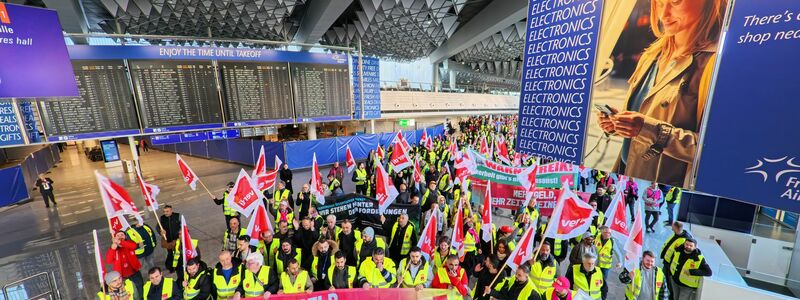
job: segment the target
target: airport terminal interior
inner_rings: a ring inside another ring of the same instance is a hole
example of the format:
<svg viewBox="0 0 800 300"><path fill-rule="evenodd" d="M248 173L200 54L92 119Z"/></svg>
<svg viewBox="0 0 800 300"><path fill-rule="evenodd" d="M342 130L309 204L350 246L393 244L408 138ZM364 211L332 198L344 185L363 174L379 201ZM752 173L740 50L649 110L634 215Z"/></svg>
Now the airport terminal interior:
<svg viewBox="0 0 800 300"><path fill-rule="evenodd" d="M800 4L789 0L0 0L0 300L47 299L624 299L634 300L793 299L800 297L800 151L793 74L783 70L800 64Z"/></svg>

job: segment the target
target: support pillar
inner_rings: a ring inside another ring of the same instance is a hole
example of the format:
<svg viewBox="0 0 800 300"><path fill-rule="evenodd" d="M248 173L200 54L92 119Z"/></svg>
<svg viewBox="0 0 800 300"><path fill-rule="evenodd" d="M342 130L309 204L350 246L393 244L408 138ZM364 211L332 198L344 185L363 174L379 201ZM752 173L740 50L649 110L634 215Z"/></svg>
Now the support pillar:
<svg viewBox="0 0 800 300"><path fill-rule="evenodd" d="M316 140L317 138L317 124L315 123L309 123L307 126L308 140Z"/></svg>
<svg viewBox="0 0 800 300"><path fill-rule="evenodd" d="M373 119L371 120L370 121L370 134L375 134L375 120Z"/></svg>
<svg viewBox="0 0 800 300"><path fill-rule="evenodd" d="M128 142L132 157L132 161L134 165L134 168L138 170L139 164L139 156L137 150L136 143L137 143L133 136L129 136L128 138Z"/></svg>

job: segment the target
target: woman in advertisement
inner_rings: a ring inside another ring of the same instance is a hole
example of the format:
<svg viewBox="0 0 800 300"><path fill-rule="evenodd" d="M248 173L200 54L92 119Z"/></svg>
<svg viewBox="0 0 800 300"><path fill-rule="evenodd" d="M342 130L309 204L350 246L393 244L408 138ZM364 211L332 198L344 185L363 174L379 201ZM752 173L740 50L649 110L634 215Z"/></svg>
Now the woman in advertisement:
<svg viewBox="0 0 800 300"><path fill-rule="evenodd" d="M642 54L630 79L625 106L616 108L612 107L599 114L599 124L604 132L624 137L623 143L613 171L617 173L672 185L683 186L688 183L699 140L698 135L712 73L719 36L727 0L651 0L650 26L657 39Z"/></svg>

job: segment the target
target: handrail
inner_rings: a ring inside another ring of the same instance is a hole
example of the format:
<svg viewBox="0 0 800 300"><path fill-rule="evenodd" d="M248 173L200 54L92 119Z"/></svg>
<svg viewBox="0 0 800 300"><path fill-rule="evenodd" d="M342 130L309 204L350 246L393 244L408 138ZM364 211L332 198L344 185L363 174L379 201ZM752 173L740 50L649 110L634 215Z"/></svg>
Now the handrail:
<svg viewBox="0 0 800 300"><path fill-rule="evenodd" d="M54 296L50 299L60 299L60 293L57 288L57 285L55 279L55 275L51 272L41 272L6 284L2 288L2 292L5 299L9 299L8 288L14 286L18 286L19 284L29 280L33 278L44 276L46 278L48 286L48 291L40 294L33 297L29 297L28 299L36 299L49 294Z"/></svg>

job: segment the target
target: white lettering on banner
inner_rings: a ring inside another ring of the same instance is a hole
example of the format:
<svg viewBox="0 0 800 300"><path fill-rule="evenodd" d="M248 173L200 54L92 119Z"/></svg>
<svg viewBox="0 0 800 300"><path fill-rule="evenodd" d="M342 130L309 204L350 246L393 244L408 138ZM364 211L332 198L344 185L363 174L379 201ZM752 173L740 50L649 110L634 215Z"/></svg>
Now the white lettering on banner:
<svg viewBox="0 0 800 300"><path fill-rule="evenodd" d="M618 226L622 228L627 230L627 224L625 220L614 219L613 222L613 224Z"/></svg>

